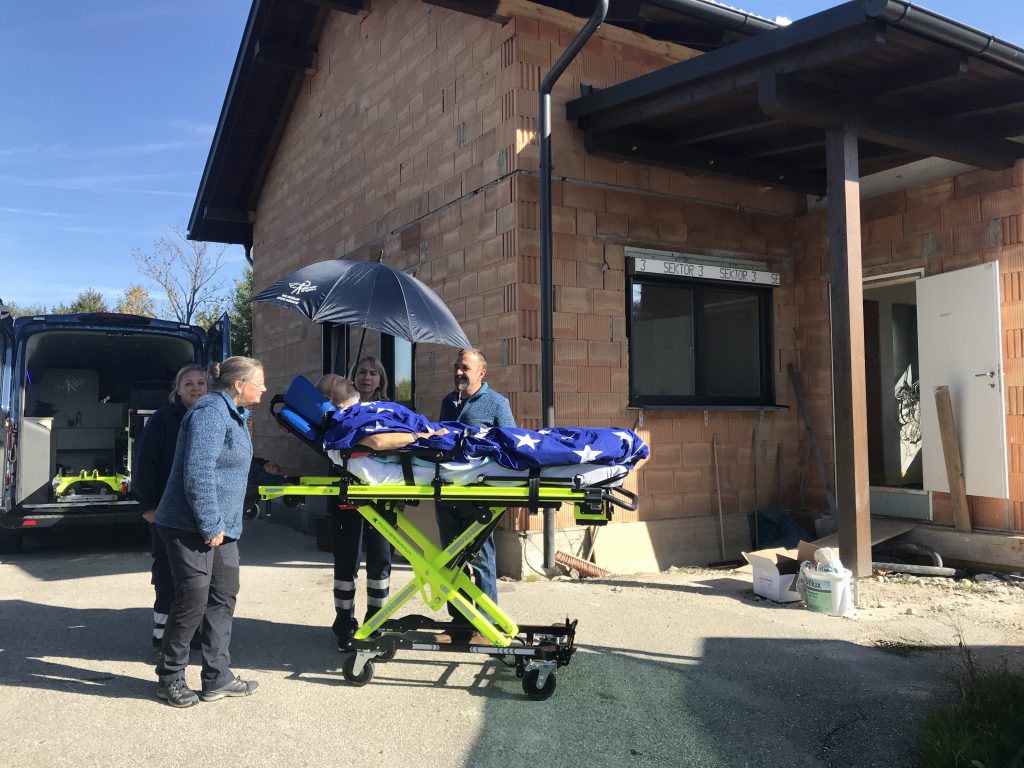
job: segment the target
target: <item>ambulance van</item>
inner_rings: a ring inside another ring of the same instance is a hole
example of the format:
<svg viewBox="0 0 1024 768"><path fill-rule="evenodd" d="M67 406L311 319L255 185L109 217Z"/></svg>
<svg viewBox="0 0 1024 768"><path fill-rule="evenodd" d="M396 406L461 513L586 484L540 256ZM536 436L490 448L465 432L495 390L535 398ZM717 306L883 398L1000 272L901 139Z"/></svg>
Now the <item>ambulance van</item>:
<svg viewBox="0 0 1024 768"><path fill-rule="evenodd" d="M131 496L132 451L148 416L166 403L177 369L190 362L204 364L230 356L230 328L226 314L207 331L191 325L124 314L106 313L5 317L0 310L0 553L19 552L25 532L73 526L102 525L140 521L140 508Z"/></svg>

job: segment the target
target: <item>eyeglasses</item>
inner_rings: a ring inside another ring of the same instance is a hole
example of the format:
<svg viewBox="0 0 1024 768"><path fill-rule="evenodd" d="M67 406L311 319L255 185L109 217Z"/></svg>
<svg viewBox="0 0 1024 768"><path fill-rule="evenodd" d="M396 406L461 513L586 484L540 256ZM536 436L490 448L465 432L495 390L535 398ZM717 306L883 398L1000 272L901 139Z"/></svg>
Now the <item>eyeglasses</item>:
<svg viewBox="0 0 1024 768"><path fill-rule="evenodd" d="M267 389L266 385L261 382L259 383L251 381L247 381L242 383L246 385L251 385L257 388L262 391L266 391Z"/></svg>

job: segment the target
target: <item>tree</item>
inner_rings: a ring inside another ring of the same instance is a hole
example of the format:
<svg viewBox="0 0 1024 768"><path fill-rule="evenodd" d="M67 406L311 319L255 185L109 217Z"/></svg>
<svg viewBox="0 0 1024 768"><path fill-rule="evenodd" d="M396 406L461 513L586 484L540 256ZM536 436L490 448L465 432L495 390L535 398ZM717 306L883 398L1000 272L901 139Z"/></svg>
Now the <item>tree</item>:
<svg viewBox="0 0 1024 768"><path fill-rule="evenodd" d="M253 293L253 268L247 264L244 268L242 277L235 281L235 291L228 311L231 322L232 349L234 354L252 356L252 309L251 300Z"/></svg>
<svg viewBox="0 0 1024 768"><path fill-rule="evenodd" d="M109 308L100 292L92 288L87 288L79 294L77 298L69 305L60 304L52 310L52 314L68 314L87 313L108 312Z"/></svg>
<svg viewBox="0 0 1024 768"><path fill-rule="evenodd" d="M4 305L4 301L0 300L0 318L7 316L16 317L42 315L48 314L48 308L44 305L21 305L13 303Z"/></svg>
<svg viewBox="0 0 1024 768"><path fill-rule="evenodd" d="M205 329L209 329L212 325L218 321L225 310L222 304L219 301L215 303L211 303L205 308L197 311L193 319L192 324Z"/></svg>
<svg viewBox="0 0 1024 768"><path fill-rule="evenodd" d="M222 273L227 263L226 244L212 249L210 243L188 240L185 230L180 227L170 227L167 233L154 242L154 252L150 254L138 248L132 252L142 274L156 283L164 290L171 313L180 323L192 323L201 310L212 315L212 308L221 305L226 278Z"/></svg>
<svg viewBox="0 0 1024 768"><path fill-rule="evenodd" d="M146 317L156 317L155 302L144 287L138 284L133 284L124 290L115 307L115 312L138 315Z"/></svg>

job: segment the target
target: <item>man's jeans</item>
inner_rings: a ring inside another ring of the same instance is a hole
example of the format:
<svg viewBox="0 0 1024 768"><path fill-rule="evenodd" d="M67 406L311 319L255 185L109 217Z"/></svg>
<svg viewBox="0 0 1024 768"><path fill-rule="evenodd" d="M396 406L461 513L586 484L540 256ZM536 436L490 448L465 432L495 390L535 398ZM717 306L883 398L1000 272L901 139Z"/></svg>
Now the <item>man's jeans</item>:
<svg viewBox="0 0 1024 768"><path fill-rule="evenodd" d="M476 508L471 504L453 503L437 503L436 508L436 516L442 547L446 547L464 531L477 514ZM493 532L471 560L474 582L489 598L497 604L496 564L496 553ZM454 618L460 619L464 616L449 602L448 607L449 614Z"/></svg>
<svg viewBox="0 0 1024 768"><path fill-rule="evenodd" d="M198 628L202 625L202 690L213 690L225 686L234 679L230 666L229 646L231 637L233 614L239 589L239 557L237 541L226 541L218 547L208 547L200 534L157 525L158 532L165 546L175 585L175 594L166 623L157 674L163 683L184 677L189 655L190 643Z"/></svg>

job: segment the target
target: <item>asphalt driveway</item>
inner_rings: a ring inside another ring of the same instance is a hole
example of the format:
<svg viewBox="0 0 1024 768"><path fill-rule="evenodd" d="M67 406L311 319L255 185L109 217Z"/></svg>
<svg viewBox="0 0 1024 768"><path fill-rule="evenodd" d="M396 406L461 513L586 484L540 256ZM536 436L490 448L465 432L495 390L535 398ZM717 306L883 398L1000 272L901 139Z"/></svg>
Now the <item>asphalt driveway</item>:
<svg viewBox="0 0 1024 768"><path fill-rule="evenodd" d="M158 701L148 641L151 598L147 553L135 543L44 545L0 562L0 711L5 712L0 744L4 764L27 766L163 766L170 764L253 766L588 766L762 766L911 767L914 725L933 693L949 689L955 652L893 656L871 643L890 623L834 618L754 599L746 582L726 574L664 573L591 581L502 582L499 599L514 618L527 624L580 619L579 650L570 666L559 671L554 697L540 703L525 698L513 671L498 661L467 655L401 652L393 662L378 665L373 683L359 689L344 682L330 630L333 610L329 556L317 551L311 538L263 520L248 524L242 541L243 575L232 647L236 671L261 683L257 695L175 710ZM1017 651L993 636L989 652ZM403 585L410 572L399 567L393 585Z"/></svg>

